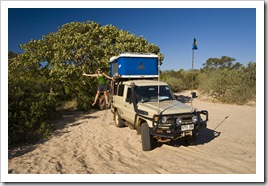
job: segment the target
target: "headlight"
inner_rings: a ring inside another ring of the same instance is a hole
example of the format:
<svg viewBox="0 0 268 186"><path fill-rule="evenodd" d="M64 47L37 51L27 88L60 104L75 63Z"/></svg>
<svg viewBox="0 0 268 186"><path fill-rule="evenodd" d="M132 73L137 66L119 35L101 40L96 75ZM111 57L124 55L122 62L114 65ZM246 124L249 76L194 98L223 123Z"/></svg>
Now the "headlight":
<svg viewBox="0 0 268 186"><path fill-rule="evenodd" d="M176 121L176 125L179 126L182 124L182 119L181 118L177 118Z"/></svg>
<svg viewBox="0 0 268 186"><path fill-rule="evenodd" d="M198 117L196 115L192 117L192 121L193 123L197 123L198 121Z"/></svg>
<svg viewBox="0 0 268 186"><path fill-rule="evenodd" d="M166 116L163 116L161 119L162 124L163 123L166 123L168 119Z"/></svg>

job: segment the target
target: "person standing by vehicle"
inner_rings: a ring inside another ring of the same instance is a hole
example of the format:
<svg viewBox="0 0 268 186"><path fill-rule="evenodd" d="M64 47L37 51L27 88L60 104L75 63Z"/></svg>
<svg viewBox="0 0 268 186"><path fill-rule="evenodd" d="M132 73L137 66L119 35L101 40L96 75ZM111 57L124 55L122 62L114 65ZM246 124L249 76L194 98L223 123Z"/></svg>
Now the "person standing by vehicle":
<svg viewBox="0 0 268 186"><path fill-rule="evenodd" d="M103 72L101 68L98 68L97 73L95 74L88 74L84 73L83 75L85 76L96 77L98 81L98 89L96 94L95 99L92 105L93 106L95 105L99 97L102 91L104 93L105 101L106 101L106 105L108 104L107 87L106 78L112 80L114 79L110 77Z"/></svg>

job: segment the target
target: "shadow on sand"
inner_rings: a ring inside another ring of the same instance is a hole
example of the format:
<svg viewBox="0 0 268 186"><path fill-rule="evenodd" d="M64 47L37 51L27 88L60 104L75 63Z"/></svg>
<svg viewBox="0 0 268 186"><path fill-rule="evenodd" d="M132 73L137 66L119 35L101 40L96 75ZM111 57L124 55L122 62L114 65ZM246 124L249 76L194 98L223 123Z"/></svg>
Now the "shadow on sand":
<svg viewBox="0 0 268 186"><path fill-rule="evenodd" d="M213 140L217 137L219 137L221 133L211 129L207 128L206 128L199 132L199 134L194 142L190 144L188 140L184 138L180 138L176 140L168 140L170 139L164 140L153 140L152 147L153 145L153 149L160 147L165 144L166 145L177 147L184 146L192 146L203 145ZM181 102L184 103L188 103L190 102L192 98L188 96L180 95L176 95L176 99ZM199 97L197 96L193 97L195 98ZM227 115L227 117L225 119L229 117Z"/></svg>
<svg viewBox="0 0 268 186"><path fill-rule="evenodd" d="M153 140L153 145L152 143L153 149L158 148L165 144L165 145L174 146L172 147L189 146L194 146L203 145L210 142L216 138L220 136L221 133L211 129L207 128L206 128L201 131L200 131L198 136L197 137L195 142L191 144L189 144L187 140L184 138L180 138L176 140L164 140L166 141L158 140L159 141Z"/></svg>
<svg viewBox="0 0 268 186"><path fill-rule="evenodd" d="M83 123L84 122L78 122L79 120L90 119L94 119L98 118L95 116L91 116L91 114L99 110L93 110L89 113L77 111L69 110L62 110L57 113L57 118L54 118L56 119L52 121L53 126L53 130L52 134L49 138L40 140L34 143L28 144L21 144L13 145L8 147L8 159L10 159L21 156L34 150L38 147L38 145L42 144L54 136L58 136L58 137L66 133L68 133L71 131L65 130L69 127L72 127L77 126Z"/></svg>

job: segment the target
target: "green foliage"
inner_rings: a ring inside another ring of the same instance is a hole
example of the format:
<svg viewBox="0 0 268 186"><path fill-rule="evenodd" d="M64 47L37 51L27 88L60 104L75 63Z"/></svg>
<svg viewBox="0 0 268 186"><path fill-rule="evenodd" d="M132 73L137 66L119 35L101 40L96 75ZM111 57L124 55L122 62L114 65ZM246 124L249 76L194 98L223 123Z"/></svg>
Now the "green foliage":
<svg viewBox="0 0 268 186"><path fill-rule="evenodd" d="M42 76L43 70L37 67L28 68L24 68L19 65L14 61L9 61L8 96L8 122L9 140L9 144L14 144L24 142L31 142L41 138L47 137L51 132L52 127L48 122L55 110L55 99L53 95L50 91L50 84L44 76Z"/></svg>
<svg viewBox="0 0 268 186"><path fill-rule="evenodd" d="M236 104L244 104L251 100L255 100L256 92L256 63L250 62L247 67L240 67L240 69L231 68L217 68L212 70L208 70L202 73L199 77L199 90L203 93L217 99L222 102Z"/></svg>
<svg viewBox="0 0 268 186"><path fill-rule="evenodd" d="M10 59L15 57L19 54L17 54L11 51L8 51L8 58Z"/></svg>
<svg viewBox="0 0 268 186"><path fill-rule="evenodd" d="M28 55L37 62L46 62L45 68L49 70L48 78L53 82L52 91L58 94L58 95L63 101L77 98L79 108L86 110L90 109L89 105L92 99L87 98L87 96L92 97L96 90L96 84L96 80L93 78L82 76L83 73L95 73L96 69L100 67L108 74L110 57L117 55L123 52L147 52L159 54L160 50L159 47L153 44L149 44L143 37L137 37L133 34L117 28L111 25L102 26L94 22L87 21L86 23L74 22L66 24L59 28L57 33L51 33L45 36L40 40L33 40L27 44L21 45L21 47L26 51L24 55ZM164 56L160 54L162 60Z"/></svg>
<svg viewBox="0 0 268 186"><path fill-rule="evenodd" d="M198 79L199 72L198 70L190 71L185 71L182 69L181 69L177 71L171 70L167 70L162 72L161 75L161 80L162 80L168 83L171 88L173 92L179 92L183 90L185 90L196 89L198 86Z"/></svg>
<svg viewBox="0 0 268 186"><path fill-rule="evenodd" d="M173 92L178 92L184 90L198 89L201 93L225 103L240 104L244 104L250 101L255 100L256 94L256 63L251 62L250 61L246 67L238 62L234 63L236 59L227 56L223 56L220 58L209 58L204 65L204 68L200 70L193 70L185 71L181 69L178 71L171 70L163 71L161 75L161 79L169 84Z"/></svg>
<svg viewBox="0 0 268 186"><path fill-rule="evenodd" d="M84 23L74 22L63 25L56 33L50 33L44 36L39 40L32 40L28 43L20 46L25 52L22 54L15 54L9 51L9 71L8 75L9 87L9 143L12 144L25 141L29 141L48 136L52 129L49 122L57 107L69 101L77 100L77 109L86 111L90 110L97 88L97 83L95 78L82 76L83 73L95 73L96 69L100 67L108 74L110 57L117 55L123 52L133 52L154 53L159 55L162 61L164 57L160 52L159 47L150 43L142 37L138 37L126 31L117 28L111 25L102 26L94 22L89 21Z"/></svg>
<svg viewBox="0 0 268 186"><path fill-rule="evenodd" d="M183 81L180 79L178 79L174 77L169 77L166 81L166 83L168 83L173 92L179 92L183 90L184 89L183 86Z"/></svg>
<svg viewBox="0 0 268 186"><path fill-rule="evenodd" d="M210 58L202 65L204 66L203 69L200 70L205 71L216 69L226 69L224 68L231 69L238 69L243 65L238 62L237 61L234 65L233 62L237 59L233 58L227 56L223 56L220 58Z"/></svg>

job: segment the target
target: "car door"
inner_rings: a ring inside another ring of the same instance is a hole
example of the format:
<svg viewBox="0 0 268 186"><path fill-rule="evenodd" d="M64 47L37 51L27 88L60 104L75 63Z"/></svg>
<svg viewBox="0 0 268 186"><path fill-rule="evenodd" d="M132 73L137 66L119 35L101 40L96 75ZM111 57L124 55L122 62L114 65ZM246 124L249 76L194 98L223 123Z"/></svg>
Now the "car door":
<svg viewBox="0 0 268 186"><path fill-rule="evenodd" d="M113 97L113 102L114 102L113 104L116 109L117 109L120 116L123 116L123 110L121 109L124 109L124 105L123 107L122 103L124 99L123 97L124 93L124 84L122 84L122 82L118 84L116 88L115 95Z"/></svg>
<svg viewBox="0 0 268 186"><path fill-rule="evenodd" d="M124 112L124 116L123 116L127 121L128 122L132 124L134 124L135 118L136 113L135 112L132 101L131 100L131 89L130 87L126 85L125 88L124 92L124 96L122 96L126 99L123 100Z"/></svg>

